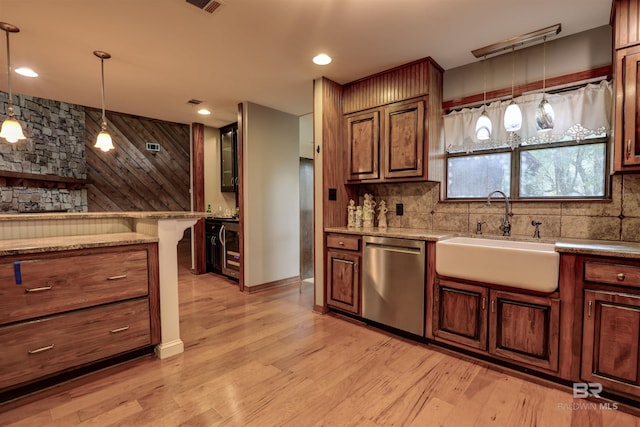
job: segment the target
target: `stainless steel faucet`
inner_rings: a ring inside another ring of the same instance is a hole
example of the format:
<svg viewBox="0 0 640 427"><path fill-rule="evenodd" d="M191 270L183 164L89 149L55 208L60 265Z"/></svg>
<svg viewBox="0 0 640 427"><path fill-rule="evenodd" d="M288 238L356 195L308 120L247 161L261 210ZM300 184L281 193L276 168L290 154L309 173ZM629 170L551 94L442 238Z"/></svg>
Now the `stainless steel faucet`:
<svg viewBox="0 0 640 427"><path fill-rule="evenodd" d="M504 199L505 203L505 213L504 217L500 219L501 224L499 228L502 232L504 236L510 236L511 224L509 218L511 214L510 211L510 204L508 196L503 192L499 190L495 190L490 193L487 197L486 205L489 206L491 205L491 196L497 193L502 195Z"/></svg>

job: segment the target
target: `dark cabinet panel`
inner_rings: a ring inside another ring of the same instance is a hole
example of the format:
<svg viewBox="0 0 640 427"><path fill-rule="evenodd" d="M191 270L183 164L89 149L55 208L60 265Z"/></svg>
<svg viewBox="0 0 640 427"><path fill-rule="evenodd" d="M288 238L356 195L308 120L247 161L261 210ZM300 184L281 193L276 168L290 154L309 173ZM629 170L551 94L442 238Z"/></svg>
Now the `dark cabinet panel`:
<svg viewBox="0 0 640 427"><path fill-rule="evenodd" d="M221 192L233 192L237 191L238 185L237 143L237 138L238 124L234 122L233 124L220 128L220 159L221 181Z"/></svg>

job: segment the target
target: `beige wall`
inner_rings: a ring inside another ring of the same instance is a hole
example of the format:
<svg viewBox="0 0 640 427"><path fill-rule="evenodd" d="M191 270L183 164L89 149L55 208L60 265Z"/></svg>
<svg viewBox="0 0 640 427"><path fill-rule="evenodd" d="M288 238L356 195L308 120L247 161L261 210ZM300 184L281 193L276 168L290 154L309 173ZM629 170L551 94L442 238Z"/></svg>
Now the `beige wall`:
<svg viewBox="0 0 640 427"><path fill-rule="evenodd" d="M204 182L205 209L210 204L213 213L220 209L235 208L235 193L220 192L221 181L220 164L220 133L218 128L209 127L205 127L204 132L204 160L205 164L204 173L205 184Z"/></svg>
<svg viewBox="0 0 640 427"><path fill-rule="evenodd" d="M251 103L244 103L244 110L244 170L243 183L245 192L244 197L244 252L245 286L254 286L299 276L300 266L299 237L300 233L299 214L299 117Z"/></svg>
<svg viewBox="0 0 640 427"><path fill-rule="evenodd" d="M486 79L486 88L488 92L493 90L511 87L512 69L512 59L514 71L514 84L518 85L543 80L543 45L539 44L520 50L516 50L513 57L511 53L507 53L493 57L489 57L484 65L480 59L472 63L445 71L443 79L443 97L445 101L483 93L483 66ZM546 74L547 78L588 70L611 64L612 54L612 31L610 26L606 25L573 35L549 40L546 46Z"/></svg>

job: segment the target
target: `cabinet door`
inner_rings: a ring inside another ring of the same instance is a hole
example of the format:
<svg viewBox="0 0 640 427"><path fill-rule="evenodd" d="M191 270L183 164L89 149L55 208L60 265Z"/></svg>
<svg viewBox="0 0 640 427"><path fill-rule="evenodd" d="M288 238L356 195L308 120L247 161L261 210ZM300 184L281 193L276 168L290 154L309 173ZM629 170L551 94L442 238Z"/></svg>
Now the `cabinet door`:
<svg viewBox="0 0 640 427"><path fill-rule="evenodd" d="M358 180L375 179L379 178L379 111L371 111L369 112L355 115L347 117L348 157L348 180Z"/></svg>
<svg viewBox="0 0 640 427"><path fill-rule="evenodd" d="M220 147L221 151L220 155L221 183L221 192L236 192L238 183L237 172L237 124L230 125L220 129Z"/></svg>
<svg viewBox="0 0 640 427"><path fill-rule="evenodd" d="M360 285L359 270L360 256L357 254L344 253L332 251L327 251L327 258L328 305L340 309L356 314L360 314Z"/></svg>
<svg viewBox="0 0 640 427"><path fill-rule="evenodd" d="M616 80L615 115L615 148L616 170L620 171L629 170L637 170L640 165L640 142L638 126L640 122L639 116L638 95L640 95L640 84L638 70L640 63L640 47L617 51L615 68Z"/></svg>
<svg viewBox="0 0 640 427"><path fill-rule="evenodd" d="M486 351L487 335L487 301L488 292L487 288L480 286L460 283L447 280L436 279L434 290L433 335L438 340L448 342Z"/></svg>
<svg viewBox="0 0 640 427"><path fill-rule="evenodd" d="M584 381L601 383L604 388L628 394L636 398L640 397L640 347L639 343L640 329L640 296L609 292L585 290L582 352L582 365L581 376Z"/></svg>
<svg viewBox="0 0 640 427"><path fill-rule="evenodd" d="M640 44L640 9L637 0L614 0L613 24L614 34L613 33L614 48L617 49L634 45Z"/></svg>
<svg viewBox="0 0 640 427"><path fill-rule="evenodd" d="M489 352L518 362L543 368L553 371L558 371L559 321L560 299L540 297L502 291L491 290L490 295L490 331Z"/></svg>
<svg viewBox="0 0 640 427"><path fill-rule="evenodd" d="M385 125L384 140L385 154L384 159L385 169L384 174L385 178L423 177L424 157L424 101L419 101L396 104L385 108Z"/></svg>

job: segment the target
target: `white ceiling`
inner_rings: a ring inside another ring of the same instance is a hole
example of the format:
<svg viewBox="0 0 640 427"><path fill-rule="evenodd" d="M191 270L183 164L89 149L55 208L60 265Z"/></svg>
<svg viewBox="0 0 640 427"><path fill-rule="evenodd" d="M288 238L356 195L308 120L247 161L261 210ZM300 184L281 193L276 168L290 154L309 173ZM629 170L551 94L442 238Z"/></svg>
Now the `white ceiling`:
<svg viewBox="0 0 640 427"><path fill-rule="evenodd" d="M312 80L322 76L344 83L430 55L446 70L476 61L470 51L511 37L558 23L562 23L561 37L610 23L611 0L222 0L222 5L212 15L180 0L0 0L0 20L18 26L21 31L10 36L12 67L29 66L41 74L38 79L30 79L14 74L11 80L13 92L100 108L100 61L91 52L102 49L113 56L105 62L105 78L107 110L183 123L198 122L217 127L235 121L238 102L249 101L296 115L312 112ZM0 90L7 91L5 35L0 33ZM214 113L208 117L196 115L197 108L186 103L191 98L199 99ZM311 57L324 51L335 59L329 66L313 65Z"/></svg>

